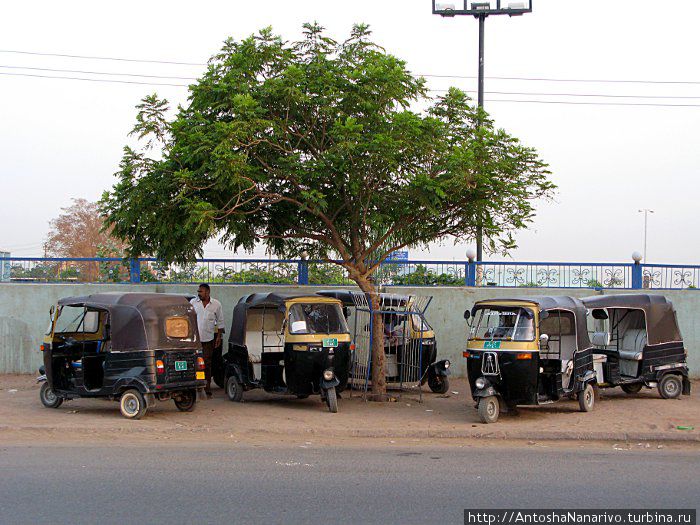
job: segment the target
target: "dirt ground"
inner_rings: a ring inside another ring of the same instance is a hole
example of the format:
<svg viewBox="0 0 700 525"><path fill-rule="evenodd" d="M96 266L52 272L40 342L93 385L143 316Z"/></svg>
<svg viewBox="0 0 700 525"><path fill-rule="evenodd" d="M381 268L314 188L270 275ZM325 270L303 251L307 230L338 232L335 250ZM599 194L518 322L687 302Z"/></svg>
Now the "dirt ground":
<svg viewBox="0 0 700 525"><path fill-rule="evenodd" d="M344 442L366 439L379 439L383 441L446 441L530 440L530 445L536 441L561 440L604 441L620 447L662 447L657 443L679 444L700 449L700 398L697 393L674 400L662 400L655 390L645 390L631 397L618 389L600 390L592 413L579 413L577 402L568 400L538 407L521 407L515 415L503 415L495 425L480 424L465 379L452 379L450 391L443 396L424 391L421 403L416 392L402 393L395 402L383 403L365 402L357 392L344 392L339 402L339 414L330 414L317 396L302 400L292 397L268 394L258 390L244 393L244 403L230 403L221 389L215 389L213 399L199 403L192 413L180 413L171 402L160 402L140 421L128 421L120 415L117 403L103 400L73 400L54 410L41 406L34 377L25 375L0 375L0 442L87 440L144 440L161 442L214 441L279 443Z"/></svg>

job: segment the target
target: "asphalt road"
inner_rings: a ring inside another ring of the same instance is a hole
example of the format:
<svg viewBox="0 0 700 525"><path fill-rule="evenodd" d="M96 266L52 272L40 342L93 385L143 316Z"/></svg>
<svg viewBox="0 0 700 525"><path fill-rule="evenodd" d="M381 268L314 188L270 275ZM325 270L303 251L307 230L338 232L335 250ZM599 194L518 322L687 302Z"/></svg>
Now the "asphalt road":
<svg viewBox="0 0 700 525"><path fill-rule="evenodd" d="M67 523L284 523L393 524L463 523L464 508L612 508L697 507L700 493L700 453L696 450L614 450L609 446L587 449L521 445L517 448L481 447L414 448L385 443L381 449L362 447L342 448L304 443L289 448L246 445L132 445L54 446L0 446L0 520L1 524Z"/></svg>

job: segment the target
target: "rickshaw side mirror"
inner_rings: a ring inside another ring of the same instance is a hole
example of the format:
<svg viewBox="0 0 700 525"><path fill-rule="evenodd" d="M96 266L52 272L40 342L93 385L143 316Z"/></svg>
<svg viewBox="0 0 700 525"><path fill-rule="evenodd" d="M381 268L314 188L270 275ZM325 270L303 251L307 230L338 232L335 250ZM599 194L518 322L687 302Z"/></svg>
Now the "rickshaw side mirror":
<svg viewBox="0 0 700 525"><path fill-rule="evenodd" d="M547 347L548 345L549 338L548 334L541 334L539 340L541 348L542 347Z"/></svg>
<svg viewBox="0 0 700 525"><path fill-rule="evenodd" d="M542 311L539 316L539 319L542 320L547 319L549 316L549 312L547 311Z"/></svg>
<svg viewBox="0 0 700 525"><path fill-rule="evenodd" d="M468 309L464 311L464 318L467 322L471 316L471 313Z"/></svg>
<svg viewBox="0 0 700 525"><path fill-rule="evenodd" d="M53 316L55 311L55 307L53 304L50 308L50 312L49 313L51 318L53 318Z"/></svg>
<svg viewBox="0 0 700 525"><path fill-rule="evenodd" d="M607 312L603 309L593 309L591 313L591 314L594 319L603 320L608 319L608 317Z"/></svg>

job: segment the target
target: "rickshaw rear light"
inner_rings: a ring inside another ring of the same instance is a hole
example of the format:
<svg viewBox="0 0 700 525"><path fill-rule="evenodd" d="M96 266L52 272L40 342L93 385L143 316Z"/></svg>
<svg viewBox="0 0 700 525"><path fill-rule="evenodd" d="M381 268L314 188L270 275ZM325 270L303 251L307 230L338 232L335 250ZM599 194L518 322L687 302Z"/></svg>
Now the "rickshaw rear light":
<svg viewBox="0 0 700 525"><path fill-rule="evenodd" d="M527 360L532 359L532 354L530 353L519 353L516 355L516 359L519 360Z"/></svg>
<svg viewBox="0 0 700 525"><path fill-rule="evenodd" d="M469 358L471 354L467 351L463 351L463 357L468 358Z"/></svg>
<svg viewBox="0 0 700 525"><path fill-rule="evenodd" d="M45 345L41 344L43 345L40 345L40 351L43 351L41 352L45 351Z"/></svg>
<svg viewBox="0 0 700 525"><path fill-rule="evenodd" d="M164 364L162 360L157 360L156 363L156 369L158 374L162 374L165 372L165 368Z"/></svg>
<svg viewBox="0 0 700 525"><path fill-rule="evenodd" d="M353 351L356 349L356 345L354 343L350 345L350 350Z"/></svg>
<svg viewBox="0 0 700 525"><path fill-rule="evenodd" d="M205 370L205 362L203 357L197 357L196 363L197 369L198 370L203 371L201 370Z"/></svg>

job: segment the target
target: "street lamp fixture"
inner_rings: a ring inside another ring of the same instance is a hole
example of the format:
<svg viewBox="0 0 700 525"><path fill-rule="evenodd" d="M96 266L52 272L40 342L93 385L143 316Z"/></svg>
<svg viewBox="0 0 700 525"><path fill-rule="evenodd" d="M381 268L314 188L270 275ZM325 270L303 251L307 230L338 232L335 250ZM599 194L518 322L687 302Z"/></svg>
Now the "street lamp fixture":
<svg viewBox="0 0 700 525"><path fill-rule="evenodd" d="M476 2L468 0L464 0L453 3L449 3L438 0L433 0L433 14L449 17L457 15L469 15L477 17L482 16L505 14L511 16L518 16L532 11L532 4L531 0L520 2L502 2L501 0L483 1Z"/></svg>
<svg viewBox="0 0 700 525"><path fill-rule="evenodd" d="M486 17L493 15L501 15L518 16L532 11L532 0L505 3L500 0L480 1L462 0L455 3L446 3L442 0L432 0L432 13L445 17L453 17L457 15L467 15L476 17L479 22L479 54L477 102L479 107L483 109L484 83L484 29ZM483 240L483 229L481 224L477 224L476 233L476 261L482 261L483 252L482 248Z"/></svg>

